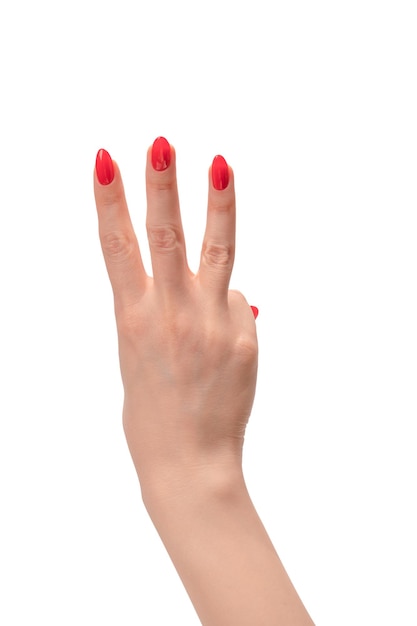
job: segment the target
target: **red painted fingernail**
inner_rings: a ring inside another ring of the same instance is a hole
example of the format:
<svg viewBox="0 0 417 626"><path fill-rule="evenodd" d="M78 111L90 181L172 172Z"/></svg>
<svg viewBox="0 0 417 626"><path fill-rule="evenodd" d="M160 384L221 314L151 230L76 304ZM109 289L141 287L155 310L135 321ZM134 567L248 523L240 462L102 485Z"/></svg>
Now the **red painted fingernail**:
<svg viewBox="0 0 417 626"><path fill-rule="evenodd" d="M108 185L113 181L114 177L114 169L113 162L111 158L109 153L104 149L100 149L97 154L96 161L96 172L98 180L102 185Z"/></svg>
<svg viewBox="0 0 417 626"><path fill-rule="evenodd" d="M226 161L223 156L218 155L214 157L212 165L212 179L213 187L217 190L222 190L226 189L229 183L229 169Z"/></svg>
<svg viewBox="0 0 417 626"><path fill-rule="evenodd" d="M151 158L153 168L157 171L162 171L166 170L169 166L171 161L171 148L169 142L163 137L158 137L154 142L152 147L152 151Z"/></svg>
<svg viewBox="0 0 417 626"><path fill-rule="evenodd" d="M255 320L256 319L259 313L259 309L255 306L250 305L252 306L251 307Z"/></svg>

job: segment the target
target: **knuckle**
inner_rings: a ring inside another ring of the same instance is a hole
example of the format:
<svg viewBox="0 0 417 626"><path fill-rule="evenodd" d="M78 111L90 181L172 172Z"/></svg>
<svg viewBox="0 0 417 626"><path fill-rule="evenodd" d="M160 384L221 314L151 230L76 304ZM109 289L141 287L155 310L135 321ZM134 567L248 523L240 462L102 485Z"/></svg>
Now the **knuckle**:
<svg viewBox="0 0 417 626"><path fill-rule="evenodd" d="M205 262L208 266L227 269L231 266L233 259L233 247L229 245L218 244L212 243L207 242L204 246L203 253L203 257Z"/></svg>
<svg viewBox="0 0 417 626"><path fill-rule="evenodd" d="M149 333L149 326L146 317L143 312L140 302L136 302L136 303L128 305L124 303L115 304L115 310L117 326L119 341L123 341L125 347L129 348L135 353L140 342L143 341L143 337Z"/></svg>
<svg viewBox="0 0 417 626"><path fill-rule="evenodd" d="M164 192L172 193L176 191L177 184L176 179L175 168L170 167L162 172L156 172L152 169L147 179L147 188L156 199L160 193L164 194Z"/></svg>
<svg viewBox="0 0 417 626"><path fill-rule="evenodd" d="M111 231L113 232L106 233L101 236L101 241L103 252L106 258L114 262L122 263L129 259L132 255L135 247L135 243L131 237L126 233L122 231Z"/></svg>
<svg viewBox="0 0 417 626"><path fill-rule="evenodd" d="M258 354L258 347L256 337L249 336L245 335L246 336L241 336L236 340L234 348L237 357L241 363L247 365L256 363Z"/></svg>
<svg viewBox="0 0 417 626"><path fill-rule="evenodd" d="M100 201L100 203L103 209L106 209L106 211L113 211L117 210L124 201L124 193L122 189L117 185L114 187L106 187L103 196Z"/></svg>
<svg viewBox="0 0 417 626"><path fill-rule="evenodd" d="M172 226L148 226L147 228L149 244L154 250L164 253L168 253L175 250L179 241L179 232Z"/></svg>
<svg viewBox="0 0 417 626"><path fill-rule="evenodd" d="M226 196L222 195L220 196L216 195L216 196L210 199L210 209L216 212L232 212L234 209L234 199L228 195Z"/></svg>
<svg viewBox="0 0 417 626"><path fill-rule="evenodd" d="M119 338L123 338L124 340L134 338L136 337L138 329L138 321L136 316L131 314L125 307L116 307L116 315Z"/></svg>

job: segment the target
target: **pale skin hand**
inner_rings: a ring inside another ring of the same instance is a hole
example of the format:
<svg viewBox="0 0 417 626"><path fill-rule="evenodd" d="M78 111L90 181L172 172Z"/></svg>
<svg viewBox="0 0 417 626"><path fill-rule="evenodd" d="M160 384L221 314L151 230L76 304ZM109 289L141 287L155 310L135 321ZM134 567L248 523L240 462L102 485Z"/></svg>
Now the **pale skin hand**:
<svg viewBox="0 0 417 626"><path fill-rule="evenodd" d="M146 222L152 263L153 278L146 275L128 211L119 170L115 162L108 167L115 173L101 184L95 171L94 184L101 244L114 296L121 371L124 388L123 424L130 452L140 481L144 503L167 549L204 626L309 626L313 623L294 588L257 514L246 489L242 471L242 449L245 430L254 399L257 369L257 342L254 316L243 294L229 290L235 247L235 201L233 171L226 165L226 187L220 190L214 187L210 167L207 219L198 273L193 274L188 267L176 185L175 151L171 145L169 166L161 172L152 166L152 147L148 150L146 168L147 210Z"/></svg>

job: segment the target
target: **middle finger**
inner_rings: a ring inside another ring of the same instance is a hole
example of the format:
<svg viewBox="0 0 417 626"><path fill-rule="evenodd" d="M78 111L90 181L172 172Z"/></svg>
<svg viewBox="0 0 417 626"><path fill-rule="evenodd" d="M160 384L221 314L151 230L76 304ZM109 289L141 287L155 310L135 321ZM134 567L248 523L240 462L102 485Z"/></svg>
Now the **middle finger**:
<svg viewBox="0 0 417 626"><path fill-rule="evenodd" d="M175 149L162 137L158 137L148 151L147 157L146 174L147 214L146 224L151 256L152 268L156 289L182 291L190 275L186 257L186 249L180 211L176 176Z"/></svg>

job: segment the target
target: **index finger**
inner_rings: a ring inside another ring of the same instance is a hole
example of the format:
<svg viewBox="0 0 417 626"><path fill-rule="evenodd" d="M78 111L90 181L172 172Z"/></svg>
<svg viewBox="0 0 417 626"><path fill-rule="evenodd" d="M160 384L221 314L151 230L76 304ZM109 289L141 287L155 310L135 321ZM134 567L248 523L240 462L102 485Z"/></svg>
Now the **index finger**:
<svg viewBox="0 0 417 626"><path fill-rule="evenodd" d="M116 308L127 307L138 302L145 289L147 279L138 244L129 213L120 172L116 162L112 160L108 152L104 150L98 150L94 178L94 189L99 225L99 233L102 250L113 292Z"/></svg>

